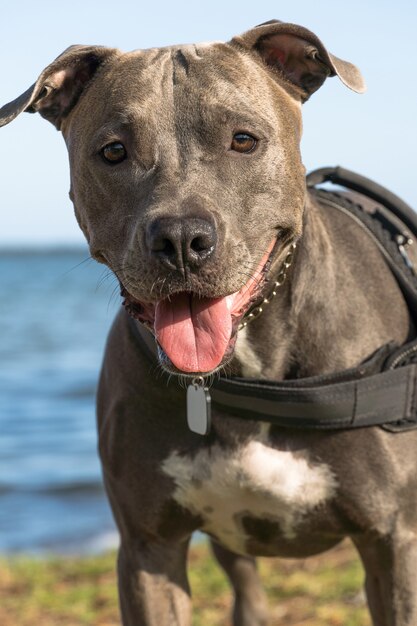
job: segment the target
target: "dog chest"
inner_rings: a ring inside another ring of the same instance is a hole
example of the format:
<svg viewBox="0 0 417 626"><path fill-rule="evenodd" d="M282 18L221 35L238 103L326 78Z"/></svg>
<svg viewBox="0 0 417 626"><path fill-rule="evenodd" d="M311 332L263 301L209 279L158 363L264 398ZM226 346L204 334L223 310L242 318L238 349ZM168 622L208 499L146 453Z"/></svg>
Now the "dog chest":
<svg viewBox="0 0 417 626"><path fill-rule="evenodd" d="M174 452L163 462L162 471L173 479L175 485L173 497L177 503L203 519L203 530L211 534L232 550L245 553L249 542L257 533L271 530L271 539L277 531L281 539L294 539L297 534L297 525L308 513L331 498L336 490L336 481L329 467L323 464L311 463L306 452L272 448L268 443L266 433L262 431L258 437L232 449L215 444L201 449L193 456Z"/></svg>

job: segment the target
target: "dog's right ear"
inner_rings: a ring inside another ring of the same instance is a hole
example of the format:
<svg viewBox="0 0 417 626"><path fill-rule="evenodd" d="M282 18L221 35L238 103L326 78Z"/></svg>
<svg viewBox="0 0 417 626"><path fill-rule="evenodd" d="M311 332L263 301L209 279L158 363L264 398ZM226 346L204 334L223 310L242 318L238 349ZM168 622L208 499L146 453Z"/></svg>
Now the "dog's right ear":
<svg viewBox="0 0 417 626"><path fill-rule="evenodd" d="M62 121L69 113L77 102L81 94L101 66L110 59L120 54L116 49L97 46L86 46L76 45L68 48L43 71L34 85L13 101L0 108L0 127L7 124L23 111L32 113L38 112L46 119L55 125L59 131Z"/></svg>

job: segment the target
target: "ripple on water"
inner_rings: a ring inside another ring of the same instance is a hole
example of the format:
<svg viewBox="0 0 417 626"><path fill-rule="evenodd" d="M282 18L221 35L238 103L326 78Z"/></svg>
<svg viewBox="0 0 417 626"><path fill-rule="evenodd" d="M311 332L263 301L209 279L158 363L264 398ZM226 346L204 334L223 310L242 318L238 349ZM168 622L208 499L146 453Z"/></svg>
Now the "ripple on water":
<svg viewBox="0 0 417 626"><path fill-rule="evenodd" d="M89 256L86 250L44 252L40 251L0 252L0 426L0 552L52 550L64 551L70 547L92 550L94 545L100 545L99 537L114 536L114 527L103 491L96 447L94 395L106 335L118 306L118 298L111 298L116 279L106 281L98 288L104 269L93 262L81 263Z"/></svg>

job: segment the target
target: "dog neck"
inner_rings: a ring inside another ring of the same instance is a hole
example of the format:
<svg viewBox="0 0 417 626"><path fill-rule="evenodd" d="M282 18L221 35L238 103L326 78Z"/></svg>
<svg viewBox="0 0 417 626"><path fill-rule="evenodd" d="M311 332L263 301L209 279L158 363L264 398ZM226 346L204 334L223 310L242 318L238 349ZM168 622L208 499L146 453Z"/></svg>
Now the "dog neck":
<svg viewBox="0 0 417 626"><path fill-rule="evenodd" d="M297 246L293 265L279 294L258 319L248 326L237 342L233 374L278 380L311 376L333 372L357 365L383 344L392 340L402 343L407 338L397 329L406 328L408 311L398 287L366 236L350 218L321 207L309 197L305 208L303 234ZM397 300L396 312L388 321L381 322L380 308L387 305L387 284L392 291L392 297ZM372 274L372 270L378 270L377 278Z"/></svg>

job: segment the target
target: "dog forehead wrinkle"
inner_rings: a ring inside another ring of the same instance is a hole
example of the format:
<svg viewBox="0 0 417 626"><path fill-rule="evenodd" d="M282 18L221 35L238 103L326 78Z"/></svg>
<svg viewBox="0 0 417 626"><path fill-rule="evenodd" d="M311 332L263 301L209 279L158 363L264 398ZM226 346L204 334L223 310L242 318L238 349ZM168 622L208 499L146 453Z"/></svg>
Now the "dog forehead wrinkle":
<svg viewBox="0 0 417 626"><path fill-rule="evenodd" d="M172 59L174 67L177 65L184 69L186 75L187 73L188 75L189 63L189 62L182 49L178 49L172 57Z"/></svg>
<svg viewBox="0 0 417 626"><path fill-rule="evenodd" d="M256 438L232 449L221 447L217 444L200 450L194 457L174 452L162 463L162 471L174 480L175 486L173 497L178 504L203 518L204 522L203 529L222 540L230 548L244 553L248 535L239 521L245 514L273 520L279 524L282 534L288 538L296 536L297 525L306 513L330 499L336 491L337 483L329 467L324 464L311 464L306 452L273 449L268 444L269 425L263 424ZM202 478L208 470L210 474L208 478ZM193 483L198 476L198 487Z"/></svg>

